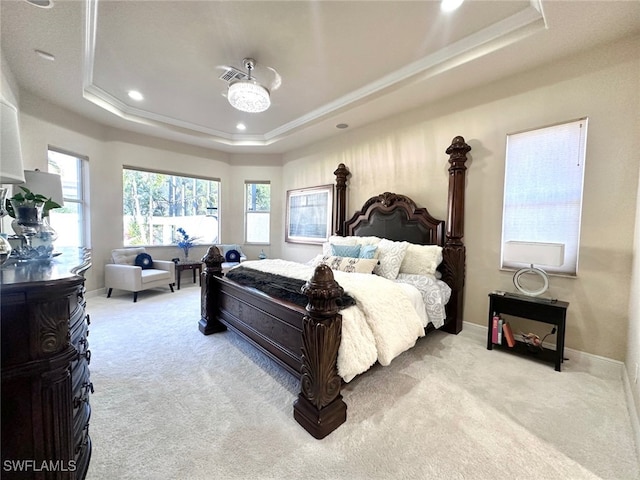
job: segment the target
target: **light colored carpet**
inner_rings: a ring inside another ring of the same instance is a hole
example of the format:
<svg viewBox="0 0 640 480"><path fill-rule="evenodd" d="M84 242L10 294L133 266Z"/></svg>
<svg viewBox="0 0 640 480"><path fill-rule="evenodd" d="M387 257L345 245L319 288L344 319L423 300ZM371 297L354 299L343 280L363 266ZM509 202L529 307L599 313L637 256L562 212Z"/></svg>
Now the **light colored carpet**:
<svg viewBox="0 0 640 480"><path fill-rule="evenodd" d="M176 293L161 290L142 292L134 305L129 294L89 297L91 365L91 377L94 387L90 430L94 450L87 479L377 479L591 479L640 480L640 472L621 381L596 377L565 362L563 373L555 372L552 366L502 352L486 350L484 338L468 329L457 336L433 332L386 367L375 367L346 386L342 392L348 407L348 422L323 440L315 440L294 421L291 407L298 393L298 381L229 332L204 337L198 330L200 289L188 282Z"/></svg>

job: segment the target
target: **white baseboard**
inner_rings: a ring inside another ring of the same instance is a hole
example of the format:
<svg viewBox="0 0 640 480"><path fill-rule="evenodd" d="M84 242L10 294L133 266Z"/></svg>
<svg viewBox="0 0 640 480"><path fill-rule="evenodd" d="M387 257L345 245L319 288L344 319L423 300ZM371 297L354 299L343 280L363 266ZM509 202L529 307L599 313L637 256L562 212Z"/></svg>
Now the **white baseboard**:
<svg viewBox="0 0 640 480"><path fill-rule="evenodd" d="M625 367L623 370L622 377L623 384L626 400L626 402L630 417L632 429L634 434L636 449L639 460L640 458L640 417L639 419L640 405L635 405L635 399L632 391L631 380L628 375L628 371Z"/></svg>
<svg viewBox="0 0 640 480"><path fill-rule="evenodd" d="M100 289L89 291L87 291L85 295L86 295L87 298L91 298L99 296L106 295L106 288L100 288Z"/></svg>
<svg viewBox="0 0 640 480"><path fill-rule="evenodd" d="M577 367L581 370L599 377L621 379L624 368L623 362L600 356L568 348L565 347L564 355L567 360L564 362L570 362L571 367ZM487 338L487 326L467 322L463 322L463 333L472 335L485 343ZM556 348L552 343L548 348Z"/></svg>
<svg viewBox="0 0 640 480"><path fill-rule="evenodd" d="M463 324L463 332L466 334L472 335L475 337L483 339L486 343L487 335L487 327L482 325L477 324L464 321Z"/></svg>

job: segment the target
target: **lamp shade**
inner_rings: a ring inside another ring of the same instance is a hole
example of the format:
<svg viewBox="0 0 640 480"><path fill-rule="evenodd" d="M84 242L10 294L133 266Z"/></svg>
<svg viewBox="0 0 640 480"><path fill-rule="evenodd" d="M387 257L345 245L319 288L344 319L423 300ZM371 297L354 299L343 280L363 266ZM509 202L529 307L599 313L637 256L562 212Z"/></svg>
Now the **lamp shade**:
<svg viewBox="0 0 640 480"><path fill-rule="evenodd" d="M23 172L22 152L21 147L17 108L2 97L0 97L0 160L0 184L16 184L23 183L25 179Z"/></svg>
<svg viewBox="0 0 640 480"><path fill-rule="evenodd" d="M229 87L227 97L230 104L235 108L241 111L252 113L258 113L267 110L270 105L270 98L269 91L261 85L251 80L242 80L232 83Z"/></svg>
<svg viewBox="0 0 640 480"><path fill-rule="evenodd" d="M61 177L60 175L36 170L35 171L25 170L24 172L25 182L22 186L29 189L33 193L42 195L63 206L64 201Z"/></svg>
<svg viewBox="0 0 640 480"><path fill-rule="evenodd" d="M560 243L527 242L519 241L508 241L504 244L503 255L503 260L507 262L524 263L532 265L559 266L563 265L564 261L564 244Z"/></svg>

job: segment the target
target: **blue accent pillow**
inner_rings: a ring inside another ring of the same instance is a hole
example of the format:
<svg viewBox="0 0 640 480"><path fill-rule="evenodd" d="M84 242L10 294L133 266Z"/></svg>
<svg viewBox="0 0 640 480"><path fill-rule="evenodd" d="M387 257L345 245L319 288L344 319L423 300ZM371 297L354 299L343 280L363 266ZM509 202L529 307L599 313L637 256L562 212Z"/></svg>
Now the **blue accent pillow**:
<svg viewBox="0 0 640 480"><path fill-rule="evenodd" d="M228 251L227 252L225 256L225 261L233 263L240 262L240 255L238 251L233 249Z"/></svg>
<svg viewBox="0 0 640 480"><path fill-rule="evenodd" d="M330 244L332 256L344 257L359 258L360 250L360 245L340 245Z"/></svg>
<svg viewBox="0 0 640 480"><path fill-rule="evenodd" d="M375 245L362 245L360 249L359 256L359 258L367 259L371 259L376 258L375 255L377 251L377 246Z"/></svg>
<svg viewBox="0 0 640 480"><path fill-rule="evenodd" d="M140 267L144 270L145 269L149 269L153 268L153 262L152 258L149 254L145 253L141 253L136 256L134 264Z"/></svg>

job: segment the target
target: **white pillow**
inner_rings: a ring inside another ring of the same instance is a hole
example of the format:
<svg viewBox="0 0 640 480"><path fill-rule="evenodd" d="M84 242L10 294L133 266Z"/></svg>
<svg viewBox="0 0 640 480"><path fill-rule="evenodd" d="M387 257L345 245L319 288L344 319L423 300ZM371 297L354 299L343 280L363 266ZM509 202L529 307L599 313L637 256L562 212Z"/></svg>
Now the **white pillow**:
<svg viewBox="0 0 640 480"><path fill-rule="evenodd" d="M396 242L385 239L383 239L378 243L379 263L374 269L374 273L381 276L392 280L396 278L399 272L403 260L409 244L408 242Z"/></svg>
<svg viewBox="0 0 640 480"><path fill-rule="evenodd" d="M356 240L356 244L361 245L377 245L382 239L378 237L374 236L365 236L359 237L355 236L357 237L346 237L349 238L353 238Z"/></svg>
<svg viewBox="0 0 640 480"><path fill-rule="evenodd" d="M356 237L351 236L349 237L345 237L334 235L329 236L329 242L322 243L323 251L322 255L327 256L331 256L332 254L331 248L330 244L339 245L346 245L353 246L357 245L356 241Z"/></svg>
<svg viewBox="0 0 640 480"><path fill-rule="evenodd" d="M421 245L409 244L400 268L399 273L423 275L435 275L437 268L442 261L442 247L435 245Z"/></svg>
<svg viewBox="0 0 640 480"><path fill-rule="evenodd" d="M357 237L349 236L344 236L346 237L335 235L331 235L329 238L329 243L332 243L338 245L357 245L357 240L356 242Z"/></svg>
<svg viewBox="0 0 640 480"><path fill-rule="evenodd" d="M326 264L333 270L337 270L352 273L362 273L371 274L378 261L377 259L368 259L348 257L330 256L324 256L317 261L316 266L322 263Z"/></svg>

